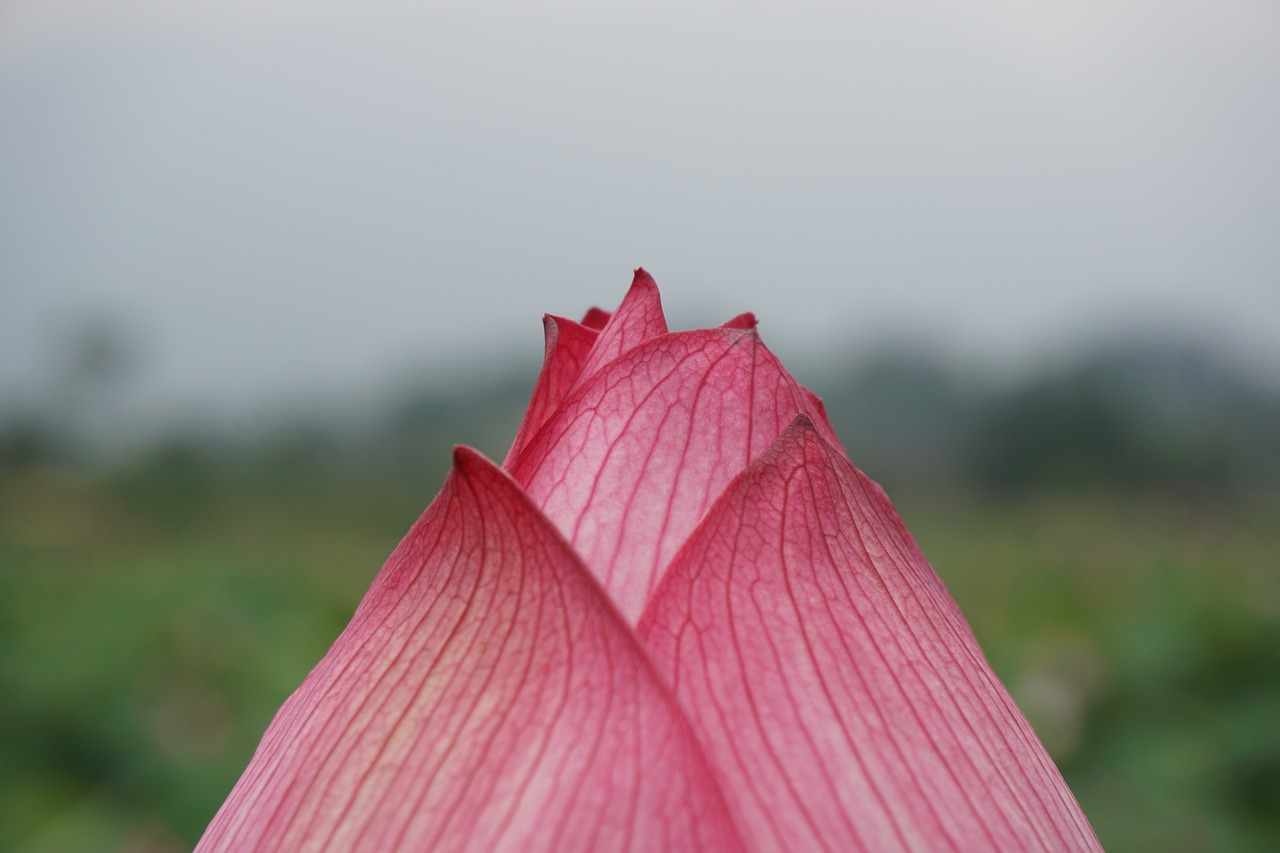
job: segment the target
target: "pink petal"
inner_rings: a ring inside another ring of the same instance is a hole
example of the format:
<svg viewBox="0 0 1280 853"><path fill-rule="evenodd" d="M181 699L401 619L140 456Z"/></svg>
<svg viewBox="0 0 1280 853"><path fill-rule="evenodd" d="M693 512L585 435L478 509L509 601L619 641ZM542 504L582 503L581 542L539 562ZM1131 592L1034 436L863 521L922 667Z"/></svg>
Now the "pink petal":
<svg viewBox="0 0 1280 853"><path fill-rule="evenodd" d="M824 433L834 436L835 432L829 421L823 400L806 387L801 386L803 393L807 396L811 413L816 414L818 422L822 423ZM758 325L758 320L752 312L745 312L732 318L721 325L722 328L755 329Z"/></svg>
<svg viewBox="0 0 1280 853"><path fill-rule="evenodd" d="M658 289L652 277L642 269L636 269L631 287L617 310L610 316L601 330L599 338L582 370L581 381L587 380L606 365L628 351L653 338L667 333L668 329L662 308Z"/></svg>
<svg viewBox="0 0 1280 853"><path fill-rule="evenodd" d="M206 833L201 850L385 850L738 849L741 845L685 719L646 661L637 643L570 549L507 476L472 450L459 448L445 488L390 558L342 636L272 722L252 762Z"/></svg>
<svg viewBox="0 0 1280 853"><path fill-rule="evenodd" d="M742 834L766 848L851 850L942 849L985 850L1099 849L1092 831L1050 759L988 665L953 601L912 540L883 493L826 442L809 421L800 417L772 449L737 479L677 556L638 627L656 665L674 688L713 762Z"/></svg>
<svg viewBox="0 0 1280 853"><path fill-rule="evenodd" d="M508 468L563 400L578 377L598 336L596 330L563 318L546 315L544 321L545 355L544 363L533 392L530 403L504 464Z"/></svg>
<svg viewBox="0 0 1280 853"><path fill-rule="evenodd" d="M637 619L668 561L726 485L757 456L765 451L799 412L820 418L809 396L761 342L755 330L721 328L663 335L632 349L579 384L510 468L514 477L572 544L626 618ZM607 328L591 357L603 343Z"/></svg>
<svg viewBox="0 0 1280 853"><path fill-rule="evenodd" d="M643 269L637 269L632 284L617 312L611 313L595 307L588 310L580 323L550 315L544 316L544 363L527 411L503 466L508 469L565 397L578 379L586 373L594 373L611 359L644 341L668 332L656 284Z"/></svg>
<svg viewBox="0 0 1280 853"><path fill-rule="evenodd" d="M600 308L596 307L591 307L584 315L581 321L581 325L598 331L604 328L611 316L611 313Z"/></svg>

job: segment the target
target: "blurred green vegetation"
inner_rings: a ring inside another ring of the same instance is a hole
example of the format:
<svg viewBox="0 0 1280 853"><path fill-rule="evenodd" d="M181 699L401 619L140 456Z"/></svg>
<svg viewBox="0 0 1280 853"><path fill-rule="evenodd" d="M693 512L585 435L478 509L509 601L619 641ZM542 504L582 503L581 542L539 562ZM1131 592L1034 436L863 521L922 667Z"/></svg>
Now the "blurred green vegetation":
<svg viewBox="0 0 1280 853"><path fill-rule="evenodd" d="M1003 389L960 378L935 362L888 356L852 370L805 378L826 396L833 420L855 462L882 483L965 612L990 659L1051 751L1108 850L1280 850L1280 453L1280 415L1274 394L1195 352L1150 350L1106 353ZM273 713L340 632L380 565L443 481L451 443L468 442L500 460L523 407L532 377L476 385L464 393L414 393L362 428L338 429L322 416L239 440L179 435L108 463L81 448L72 434L37 418L9 422L0 440L0 849L172 851L191 847L245 765Z"/></svg>

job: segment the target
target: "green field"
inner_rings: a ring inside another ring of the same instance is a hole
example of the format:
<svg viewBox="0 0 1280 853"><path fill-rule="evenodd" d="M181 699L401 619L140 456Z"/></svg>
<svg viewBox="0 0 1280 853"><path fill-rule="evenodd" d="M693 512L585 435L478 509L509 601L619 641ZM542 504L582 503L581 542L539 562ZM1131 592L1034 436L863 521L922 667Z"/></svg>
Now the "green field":
<svg viewBox="0 0 1280 853"><path fill-rule="evenodd" d="M272 714L341 630L378 567L441 483L442 470L395 485L341 477L217 472L214 465L171 458L164 467L126 476L89 476L64 466L30 465L4 473L0 495L0 849L175 851L191 847L244 766ZM896 494L897 507L963 608L988 655L1058 762L1107 848L1113 850L1280 850L1280 530L1274 506L1042 495L1004 504Z"/></svg>

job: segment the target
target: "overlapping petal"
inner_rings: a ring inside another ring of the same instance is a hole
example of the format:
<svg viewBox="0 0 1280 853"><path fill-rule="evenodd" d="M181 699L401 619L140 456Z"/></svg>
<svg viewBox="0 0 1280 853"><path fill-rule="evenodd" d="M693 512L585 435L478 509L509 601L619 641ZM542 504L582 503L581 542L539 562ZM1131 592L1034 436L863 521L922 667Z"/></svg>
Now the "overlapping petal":
<svg viewBox="0 0 1280 853"><path fill-rule="evenodd" d="M578 378L599 335L598 329L563 318L547 315L543 320L545 345L544 362L524 417L503 466L509 469L530 441L561 404ZM600 312L607 322L608 314Z"/></svg>
<svg viewBox="0 0 1280 853"><path fill-rule="evenodd" d="M684 706L714 764L738 825L762 849L892 850L897 849L1036 850L1097 849L1096 839L1059 774L988 665L958 610L883 495L801 416L773 447L732 484L677 556L638 627L654 662Z"/></svg>
<svg viewBox="0 0 1280 853"><path fill-rule="evenodd" d="M837 442L813 397L798 384L749 327L720 328L660 335L630 349L579 383L509 468L514 477L569 540L626 618L633 621L639 616L668 561L730 480L766 449L797 414L805 413L821 424L828 441ZM612 319L625 316L626 301ZM607 326L597 347L610 332Z"/></svg>
<svg viewBox="0 0 1280 853"><path fill-rule="evenodd" d="M248 769L202 839L201 850L388 850L737 849L741 846L705 760L675 702L656 677L634 637L569 547L508 476L471 450L459 449L445 487L386 564L344 634L274 719Z"/></svg>
<svg viewBox="0 0 1280 853"><path fill-rule="evenodd" d="M632 284L617 310L610 315L588 312L583 321L603 322L599 338L588 357L579 377L580 381L586 381L611 361L646 341L667 333L668 329L657 286L651 276L642 268L635 271Z"/></svg>

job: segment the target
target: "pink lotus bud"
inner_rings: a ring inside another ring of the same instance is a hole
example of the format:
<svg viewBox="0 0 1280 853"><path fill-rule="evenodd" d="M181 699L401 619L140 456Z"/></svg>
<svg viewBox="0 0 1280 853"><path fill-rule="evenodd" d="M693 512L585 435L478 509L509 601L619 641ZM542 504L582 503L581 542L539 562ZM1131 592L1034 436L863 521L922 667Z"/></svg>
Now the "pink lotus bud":
<svg viewBox="0 0 1280 853"><path fill-rule="evenodd" d="M446 486L387 561L344 633L275 717L248 768L200 842L201 850L1098 850L1096 838L1052 762L990 668L957 607L881 491L847 460L817 398L797 383L761 341L749 314L716 328L669 334L654 281L641 269L616 312L591 311L581 323L548 316L545 364L503 471L470 449L458 448Z"/></svg>

